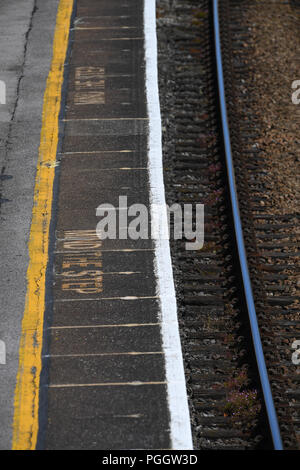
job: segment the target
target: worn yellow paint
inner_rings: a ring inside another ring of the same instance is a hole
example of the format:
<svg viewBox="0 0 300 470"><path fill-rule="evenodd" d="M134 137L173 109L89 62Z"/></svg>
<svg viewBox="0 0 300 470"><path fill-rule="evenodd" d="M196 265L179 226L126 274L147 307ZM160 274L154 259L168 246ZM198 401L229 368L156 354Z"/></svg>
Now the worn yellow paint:
<svg viewBox="0 0 300 470"><path fill-rule="evenodd" d="M16 450L34 450L36 446L38 430L39 395L40 375L42 364L41 356L42 348L45 301L45 282L48 259L49 231L53 194L53 187L58 139L58 120L60 110L65 58L67 50L71 17L73 6L73 0L60 0L57 13L56 26L54 36L52 61L46 85L43 104L42 126L35 184L32 220L29 243L29 263L27 273L27 290L21 334L19 354L19 367L15 392L12 448Z"/></svg>

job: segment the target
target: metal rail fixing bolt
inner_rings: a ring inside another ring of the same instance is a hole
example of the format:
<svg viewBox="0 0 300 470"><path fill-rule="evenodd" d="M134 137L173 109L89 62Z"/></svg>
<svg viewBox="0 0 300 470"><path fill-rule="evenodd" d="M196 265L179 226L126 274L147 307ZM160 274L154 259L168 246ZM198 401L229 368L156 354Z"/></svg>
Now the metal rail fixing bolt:
<svg viewBox="0 0 300 470"><path fill-rule="evenodd" d="M213 14L217 71L218 84L222 126L227 169L234 223L237 244L247 306L255 352L263 393L271 433L275 450L283 450L279 427L265 361L256 313L247 260L244 242L238 202L235 180L235 176L232 157L229 127L228 123L222 60L219 18L219 0L213 0Z"/></svg>

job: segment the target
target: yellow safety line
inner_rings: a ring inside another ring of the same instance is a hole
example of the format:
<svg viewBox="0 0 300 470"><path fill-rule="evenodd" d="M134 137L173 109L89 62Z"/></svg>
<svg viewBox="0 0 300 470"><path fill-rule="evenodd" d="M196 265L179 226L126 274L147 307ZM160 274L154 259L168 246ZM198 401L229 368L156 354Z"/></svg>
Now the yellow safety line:
<svg viewBox="0 0 300 470"><path fill-rule="evenodd" d="M53 187L58 139L58 119L60 110L65 61L68 44L70 23L73 6L73 0L61 0L58 7L53 46L53 55L49 74L47 80L43 105L42 126L35 184L33 209L29 245L29 264L27 272L27 288L19 351L19 367L15 392L12 448L16 450L34 450L36 446L38 429L39 391L42 362L41 358L45 301L45 286L46 270L48 259L49 231L53 194Z"/></svg>

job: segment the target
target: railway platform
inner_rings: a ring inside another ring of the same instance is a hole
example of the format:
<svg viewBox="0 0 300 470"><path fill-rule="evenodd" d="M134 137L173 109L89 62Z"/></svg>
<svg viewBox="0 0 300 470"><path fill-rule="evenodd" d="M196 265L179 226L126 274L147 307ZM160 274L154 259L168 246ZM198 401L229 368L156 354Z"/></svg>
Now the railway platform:
<svg viewBox="0 0 300 470"><path fill-rule="evenodd" d="M197 455L176 455L168 450L280 450L299 449L299 265L297 147L295 120L290 119L297 103L297 80L289 81L297 71L291 45L299 41L299 13L292 1L279 0L265 6L259 2L227 0L49 0L1 0L0 5L0 373L0 449L29 450L106 450L103 463L135 464L136 458L115 459L109 451L147 450L147 463L190 463ZM276 82L278 101L264 85Z"/></svg>
<svg viewBox="0 0 300 470"><path fill-rule="evenodd" d="M25 304L20 331L18 358L19 364L15 379L13 420L6 425L12 428L12 448L17 449L175 449L192 448L190 424L176 311L169 247L149 238L133 240L124 235L124 226L119 225L124 236L100 239L96 230L101 219L98 207L107 204L108 212L113 210L119 223L126 208L119 205L121 195L128 205L143 204L151 214L151 204L164 201L160 136L160 122L156 72L155 1L125 0L61 0L57 5L57 14L53 40L52 60L45 88L39 150L33 198Z"/></svg>

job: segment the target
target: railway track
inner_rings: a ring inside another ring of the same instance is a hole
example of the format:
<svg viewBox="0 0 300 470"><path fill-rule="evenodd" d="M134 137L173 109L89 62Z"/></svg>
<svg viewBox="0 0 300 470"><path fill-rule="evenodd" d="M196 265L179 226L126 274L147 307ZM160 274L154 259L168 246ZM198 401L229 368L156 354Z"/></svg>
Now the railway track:
<svg viewBox="0 0 300 470"><path fill-rule="evenodd" d="M250 115L241 122L238 105L247 70L243 43L249 32L246 26L240 26L238 20L241 15L245 16L246 2L227 1L191 1L159 1L158 15L160 54L161 95L163 120L165 127L165 178L168 203L205 203L205 243L203 249L197 253L184 251L184 242L172 242L172 255L177 284L178 299L195 448L206 449L227 449L282 448L297 448L299 433L299 400L297 368L288 362L289 346L297 336L298 328L296 296L283 295L284 284L296 268L288 260L297 256L295 237L289 235L295 223L295 213L278 219L263 211L260 203L268 189L262 185L259 176L262 163L253 141L255 134Z"/></svg>

